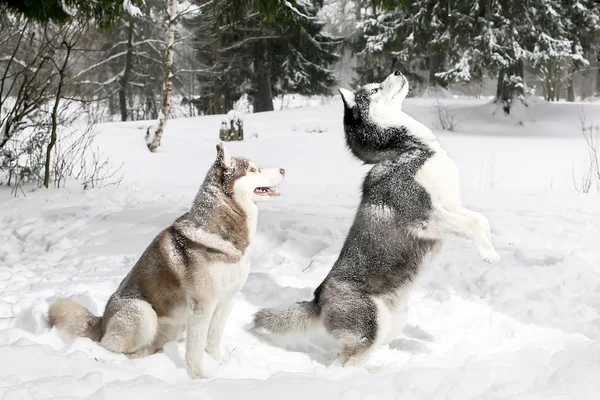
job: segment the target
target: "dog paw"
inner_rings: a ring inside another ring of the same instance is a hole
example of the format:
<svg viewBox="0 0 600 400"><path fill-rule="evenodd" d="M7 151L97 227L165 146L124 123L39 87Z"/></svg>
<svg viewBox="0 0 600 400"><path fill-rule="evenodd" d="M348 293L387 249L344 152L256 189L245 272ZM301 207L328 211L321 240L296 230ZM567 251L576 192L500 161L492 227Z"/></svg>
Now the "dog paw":
<svg viewBox="0 0 600 400"><path fill-rule="evenodd" d="M219 349L215 349L217 350L208 350L206 351L209 356L218 364L220 364L223 360L222 355Z"/></svg>
<svg viewBox="0 0 600 400"><path fill-rule="evenodd" d="M197 364L188 362L186 368L188 375L191 379L206 379L207 377L204 373L201 367Z"/></svg>
<svg viewBox="0 0 600 400"><path fill-rule="evenodd" d="M481 258L485 261L492 264L497 262L501 260L501 256L497 253L495 249L494 250L493 248L488 250L482 251L479 253Z"/></svg>

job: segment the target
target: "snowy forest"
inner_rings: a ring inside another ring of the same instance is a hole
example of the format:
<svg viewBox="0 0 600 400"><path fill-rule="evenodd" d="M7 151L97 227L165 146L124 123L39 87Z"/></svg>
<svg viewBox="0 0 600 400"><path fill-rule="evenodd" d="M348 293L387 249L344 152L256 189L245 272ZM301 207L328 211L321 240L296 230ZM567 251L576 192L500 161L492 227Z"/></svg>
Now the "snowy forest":
<svg viewBox="0 0 600 400"><path fill-rule="evenodd" d="M411 82L411 96L448 97L455 93L477 97L491 95L507 116L515 102L526 102L529 95L539 96L548 101L592 99L600 96L600 0L479 0L473 1L313 0L290 1L271 0L107 0L95 1L69 0L0 1L0 73L0 166L4 183L36 181L48 187L52 181L59 185L72 171L72 164L92 146L85 134L68 132L75 120L85 118L89 126L99 122L113 121L156 120L157 124L145 132L149 151L157 150L167 121L171 117L224 114L236 108L255 113L274 110L274 100L292 96L332 96L338 86L350 87L382 79L392 70L400 69ZM56 145L60 135L72 137L60 150ZM93 157L94 170L104 163L99 157ZM95 176L84 178L93 185Z"/></svg>
<svg viewBox="0 0 600 400"><path fill-rule="evenodd" d="M388 400L600 400L600 0L0 0L0 400L107 399Z"/></svg>

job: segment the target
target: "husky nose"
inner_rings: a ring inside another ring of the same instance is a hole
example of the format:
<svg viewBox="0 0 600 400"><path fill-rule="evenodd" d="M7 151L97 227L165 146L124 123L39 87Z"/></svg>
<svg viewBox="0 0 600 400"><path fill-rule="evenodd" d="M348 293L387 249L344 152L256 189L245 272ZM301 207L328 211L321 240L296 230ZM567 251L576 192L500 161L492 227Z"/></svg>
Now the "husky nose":
<svg viewBox="0 0 600 400"><path fill-rule="evenodd" d="M283 175L285 175L285 169L281 168L280 167L279 172Z"/></svg>
<svg viewBox="0 0 600 400"><path fill-rule="evenodd" d="M397 76L398 76L402 75L400 71L399 70L395 70L397 71L394 71L394 75Z"/></svg>

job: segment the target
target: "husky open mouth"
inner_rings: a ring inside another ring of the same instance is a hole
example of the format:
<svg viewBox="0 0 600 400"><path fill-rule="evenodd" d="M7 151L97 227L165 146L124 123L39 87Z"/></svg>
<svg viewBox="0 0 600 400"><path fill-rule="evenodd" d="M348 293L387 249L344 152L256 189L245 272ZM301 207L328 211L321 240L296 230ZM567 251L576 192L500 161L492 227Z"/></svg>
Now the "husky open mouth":
<svg viewBox="0 0 600 400"><path fill-rule="evenodd" d="M258 187L254 189L254 193L255 195L264 196L279 196L280 194L279 190L275 187Z"/></svg>

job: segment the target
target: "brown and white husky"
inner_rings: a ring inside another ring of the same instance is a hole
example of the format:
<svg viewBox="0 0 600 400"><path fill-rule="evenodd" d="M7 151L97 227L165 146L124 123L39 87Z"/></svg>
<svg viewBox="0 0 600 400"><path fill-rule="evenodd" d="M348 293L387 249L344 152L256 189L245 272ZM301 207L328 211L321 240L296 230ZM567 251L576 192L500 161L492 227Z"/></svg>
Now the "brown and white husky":
<svg viewBox="0 0 600 400"><path fill-rule="evenodd" d="M217 158L207 174L190 210L179 218L170 226L158 234L108 301L103 317L95 316L75 301L64 299L52 304L49 310L49 323L57 328L62 337L68 340L81 336L97 341L108 350L134 357L143 357L161 350L164 344L177 339L186 328L186 364L189 377L204 378L203 355L204 351L220 362L220 342L224 326L232 306L232 299L246 281L249 271L248 248L256 231L258 210L254 202L278 196L279 192L275 187L283 181L285 170L280 168L259 168L247 159L229 156L223 145L217 147Z"/></svg>

